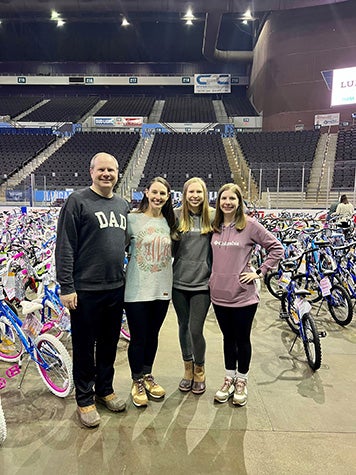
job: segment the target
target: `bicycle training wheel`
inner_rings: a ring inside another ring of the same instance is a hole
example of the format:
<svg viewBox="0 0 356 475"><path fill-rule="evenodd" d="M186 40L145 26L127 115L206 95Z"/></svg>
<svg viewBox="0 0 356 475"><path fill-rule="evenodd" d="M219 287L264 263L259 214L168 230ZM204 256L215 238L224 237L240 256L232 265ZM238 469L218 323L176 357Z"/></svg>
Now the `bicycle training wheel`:
<svg viewBox="0 0 356 475"><path fill-rule="evenodd" d="M314 371L320 369L322 356L320 338L314 320L309 313L305 313L302 317L303 336L302 334L303 344L308 363L311 369Z"/></svg>
<svg viewBox="0 0 356 475"><path fill-rule="evenodd" d="M326 297L327 302L329 311L331 315L335 322L342 326L346 326L352 321L353 315L352 301L348 293L341 285L335 284L330 291L330 295Z"/></svg>
<svg viewBox="0 0 356 475"><path fill-rule="evenodd" d="M37 349L37 356L38 360L36 365L40 375L45 384L50 391L57 396L63 398L69 395L72 391L74 386L72 372L72 363L70 355L62 343L55 337L49 334L43 334L36 338L35 342Z"/></svg>

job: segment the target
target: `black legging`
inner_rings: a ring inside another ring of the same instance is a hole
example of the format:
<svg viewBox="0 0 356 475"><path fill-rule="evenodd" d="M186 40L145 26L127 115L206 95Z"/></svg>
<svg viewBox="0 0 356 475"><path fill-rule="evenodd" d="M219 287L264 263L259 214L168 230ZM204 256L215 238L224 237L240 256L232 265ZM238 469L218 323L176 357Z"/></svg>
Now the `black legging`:
<svg viewBox="0 0 356 475"><path fill-rule="evenodd" d="M252 352L250 337L253 319L257 309L257 304L253 304L249 306L236 308L237 307L226 307L220 306L213 304L216 317L223 335L223 343L225 367L226 370L237 370L243 374L248 374Z"/></svg>
<svg viewBox="0 0 356 475"><path fill-rule="evenodd" d="M209 291L186 291L173 288L172 293L172 300L177 316L179 327L179 338L182 355L184 361L189 361L193 360L197 365L202 366L205 362L205 358L206 342L203 333L204 324L210 304L210 298Z"/></svg>
<svg viewBox="0 0 356 475"><path fill-rule="evenodd" d="M138 302L133 302L125 303L126 315L130 333L130 341L128 351L128 357L132 375L132 379L136 380L142 378L144 374L148 374L152 372L152 368L158 347L158 335L167 313L169 304L169 300L154 300L156 301Z"/></svg>

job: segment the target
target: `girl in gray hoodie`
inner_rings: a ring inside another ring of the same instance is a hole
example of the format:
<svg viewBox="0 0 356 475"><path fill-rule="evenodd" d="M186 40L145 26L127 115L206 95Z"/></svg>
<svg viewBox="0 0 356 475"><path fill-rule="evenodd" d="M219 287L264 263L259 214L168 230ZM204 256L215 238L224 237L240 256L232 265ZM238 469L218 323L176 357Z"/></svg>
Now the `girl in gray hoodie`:
<svg viewBox="0 0 356 475"><path fill-rule="evenodd" d="M201 178L193 177L185 182L183 188L182 207L176 210L176 215L179 221L179 239L174 242L173 284L172 299L177 314L179 329L179 338L184 367L184 375L179 384L180 391L185 392L191 391L195 394L202 394L206 391L205 376L205 353L206 345L203 330L204 324L210 304L209 288L208 283L211 270L211 253L210 240L212 232L211 224L215 210L209 207L207 191L205 183Z"/></svg>

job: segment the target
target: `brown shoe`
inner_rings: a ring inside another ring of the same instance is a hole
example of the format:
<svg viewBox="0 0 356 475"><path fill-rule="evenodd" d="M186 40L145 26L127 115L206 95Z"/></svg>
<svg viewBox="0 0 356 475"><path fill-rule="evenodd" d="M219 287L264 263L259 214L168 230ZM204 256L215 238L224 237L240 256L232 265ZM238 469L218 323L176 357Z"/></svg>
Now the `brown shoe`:
<svg viewBox="0 0 356 475"><path fill-rule="evenodd" d="M194 365L194 373L193 378L192 393L193 393L198 395L204 393L206 389L205 378L205 371L204 366L202 366Z"/></svg>
<svg viewBox="0 0 356 475"><path fill-rule="evenodd" d="M154 379L153 375L151 374L147 374L143 376L144 387L145 389L147 394L156 399L160 399L164 397L166 393L162 386L159 385Z"/></svg>
<svg viewBox="0 0 356 475"><path fill-rule="evenodd" d="M83 407L77 406L77 411L79 418L80 422L86 427L91 428L97 427L100 423L100 416L96 409L95 405L89 405L91 406L87 406Z"/></svg>
<svg viewBox="0 0 356 475"><path fill-rule="evenodd" d="M179 390L183 392L187 392L191 390L192 389L193 381L193 361L184 361L184 375L178 386Z"/></svg>
<svg viewBox="0 0 356 475"><path fill-rule="evenodd" d="M118 397L115 393L112 393L108 395L103 397L96 396L96 402L98 402L103 405L108 409L113 412L120 412L124 411L126 407L126 403Z"/></svg>

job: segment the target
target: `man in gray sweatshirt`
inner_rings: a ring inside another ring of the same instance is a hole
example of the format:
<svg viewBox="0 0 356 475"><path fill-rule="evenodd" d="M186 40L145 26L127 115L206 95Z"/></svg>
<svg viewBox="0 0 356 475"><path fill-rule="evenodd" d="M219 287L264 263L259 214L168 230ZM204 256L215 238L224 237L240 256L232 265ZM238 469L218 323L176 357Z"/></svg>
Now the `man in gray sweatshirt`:
<svg viewBox="0 0 356 475"><path fill-rule="evenodd" d="M125 254L126 220L129 207L126 201L114 194L113 189L118 180L118 161L111 155L102 152L95 155L90 162L90 172L93 183L90 187L73 193L69 196L61 210L58 222L56 252L55 251L57 279L61 287L61 301L70 310L73 348L73 374L76 393L77 410L81 423L87 427L94 427L100 424L100 416L96 409L95 402L103 403L110 411L119 412L125 410L125 403L116 396L113 388L114 364L120 332L123 309L124 285L124 275L123 266Z"/></svg>

